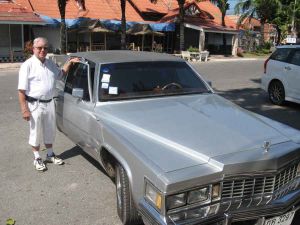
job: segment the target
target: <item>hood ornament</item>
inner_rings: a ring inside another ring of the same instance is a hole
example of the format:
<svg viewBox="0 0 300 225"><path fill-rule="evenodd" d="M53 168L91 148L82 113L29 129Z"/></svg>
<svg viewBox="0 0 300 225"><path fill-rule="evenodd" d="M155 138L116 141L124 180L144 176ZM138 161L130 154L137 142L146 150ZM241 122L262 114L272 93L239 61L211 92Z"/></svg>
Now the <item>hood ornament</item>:
<svg viewBox="0 0 300 225"><path fill-rule="evenodd" d="M264 142L263 146L262 146L266 153L267 152L270 150L271 142L269 141L264 141Z"/></svg>

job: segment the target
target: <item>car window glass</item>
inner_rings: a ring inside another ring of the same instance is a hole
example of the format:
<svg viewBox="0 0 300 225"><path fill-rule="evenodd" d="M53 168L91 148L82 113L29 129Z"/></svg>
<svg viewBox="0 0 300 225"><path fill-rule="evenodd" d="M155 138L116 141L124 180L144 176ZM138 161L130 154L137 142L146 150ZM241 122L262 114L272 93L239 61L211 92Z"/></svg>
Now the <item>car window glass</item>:
<svg viewBox="0 0 300 225"><path fill-rule="evenodd" d="M119 99L137 98L159 96L198 93L209 92L203 81L200 78L185 62L143 62L125 63L105 64L101 66L99 97L100 101Z"/></svg>
<svg viewBox="0 0 300 225"><path fill-rule="evenodd" d="M78 63L77 63L73 65L70 69L67 76L65 87L65 92L72 94L73 85L73 81L75 78L76 71L78 70L80 64Z"/></svg>
<svg viewBox="0 0 300 225"><path fill-rule="evenodd" d="M270 59L284 62L287 62L288 60L289 55L292 50L291 48L279 48L271 55Z"/></svg>
<svg viewBox="0 0 300 225"><path fill-rule="evenodd" d="M296 50L293 55L291 59L291 62L292 64L300 66L300 49L298 50Z"/></svg>
<svg viewBox="0 0 300 225"><path fill-rule="evenodd" d="M79 88L83 89L83 100L88 101L90 100L89 94L88 83L88 67L87 65L82 63L78 63L77 66L75 63L74 67L76 66L70 75L67 79L66 85L65 92L72 94L72 89L75 88Z"/></svg>

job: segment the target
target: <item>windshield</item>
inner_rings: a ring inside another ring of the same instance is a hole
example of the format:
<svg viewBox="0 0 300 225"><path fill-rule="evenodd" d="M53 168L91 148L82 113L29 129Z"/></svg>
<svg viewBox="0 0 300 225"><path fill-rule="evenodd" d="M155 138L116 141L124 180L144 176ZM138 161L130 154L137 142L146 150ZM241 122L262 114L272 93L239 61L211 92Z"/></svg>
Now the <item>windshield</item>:
<svg viewBox="0 0 300 225"><path fill-rule="evenodd" d="M102 101L128 99L154 97L160 97L172 95L192 94L201 93L208 93L209 91L202 80L200 78L185 62L167 62L163 61L155 62L133 62L125 63L103 64L101 68L99 91L99 100Z"/></svg>

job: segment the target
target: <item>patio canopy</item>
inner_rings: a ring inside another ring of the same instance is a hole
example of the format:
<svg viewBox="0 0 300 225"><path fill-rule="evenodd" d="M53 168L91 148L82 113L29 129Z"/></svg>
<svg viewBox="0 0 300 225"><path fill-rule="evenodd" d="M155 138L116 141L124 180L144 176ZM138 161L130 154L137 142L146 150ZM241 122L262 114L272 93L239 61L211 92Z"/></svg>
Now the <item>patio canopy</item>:
<svg viewBox="0 0 300 225"><path fill-rule="evenodd" d="M128 34L133 35L141 35L142 37L142 52L144 49L144 36L147 35L152 35L152 48L153 50L154 40L154 36L164 36L165 34L160 32L154 31L149 24L135 24L125 32Z"/></svg>
<svg viewBox="0 0 300 225"><path fill-rule="evenodd" d="M149 35L160 36L164 36L164 33L158 32L153 30L149 24L135 24L130 28L128 29L126 33L128 34L135 35Z"/></svg>

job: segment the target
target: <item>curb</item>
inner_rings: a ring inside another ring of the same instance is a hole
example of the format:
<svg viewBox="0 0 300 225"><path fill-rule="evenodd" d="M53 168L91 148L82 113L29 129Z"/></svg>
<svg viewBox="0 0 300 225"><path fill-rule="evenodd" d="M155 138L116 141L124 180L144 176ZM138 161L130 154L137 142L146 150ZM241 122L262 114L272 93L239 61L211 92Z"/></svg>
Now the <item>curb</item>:
<svg viewBox="0 0 300 225"><path fill-rule="evenodd" d="M15 69L19 69L23 62L21 63L0 63L0 70L4 70Z"/></svg>
<svg viewBox="0 0 300 225"><path fill-rule="evenodd" d="M222 62L237 61L248 61L263 60L267 60L264 58L210 58L209 61L214 62Z"/></svg>

